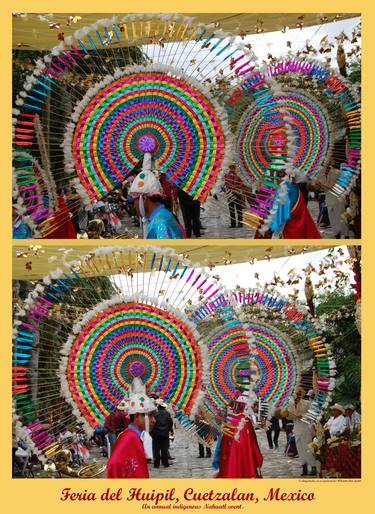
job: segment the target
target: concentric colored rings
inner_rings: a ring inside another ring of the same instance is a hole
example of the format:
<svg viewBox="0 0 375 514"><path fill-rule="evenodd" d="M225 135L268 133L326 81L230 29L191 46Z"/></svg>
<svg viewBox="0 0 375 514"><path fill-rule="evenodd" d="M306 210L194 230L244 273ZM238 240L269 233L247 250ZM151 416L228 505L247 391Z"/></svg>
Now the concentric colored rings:
<svg viewBox="0 0 375 514"><path fill-rule="evenodd" d="M328 152L330 132L326 116L319 104L307 96L299 92L285 91L276 95L274 99L276 103L273 107L253 107L246 111L239 124L236 151L236 157L239 168L245 180L249 183L254 183L264 175L269 167L272 157L269 138L273 128L268 121L270 117L265 117L265 112L277 114L281 107L285 112L284 119L286 119L293 133L293 165L298 172L312 179L320 170Z"/></svg>
<svg viewBox="0 0 375 514"><path fill-rule="evenodd" d="M72 143L72 155L75 167L81 182L92 201L101 198L124 180L147 151L151 152L157 162L159 170L165 174L167 179L197 199L204 200L215 182L222 165L224 154L224 134L218 115L210 101L196 88L183 79L160 72L146 72L128 73L104 87L94 96L86 95L86 104L80 115L75 127Z"/></svg>
<svg viewBox="0 0 375 514"><path fill-rule="evenodd" d="M246 386L241 379L238 369L240 367L250 370L250 354L248 334L242 323L233 323L228 326L221 327L209 336L208 351L208 356L210 380L206 387L205 402L206 406L212 413L219 423L225 422L228 406L233 399L237 397L240 391L246 389Z"/></svg>
<svg viewBox="0 0 375 514"><path fill-rule="evenodd" d="M120 402L129 388L134 376L140 376L144 383L177 408L188 414L201 385L202 365L198 345L189 328L168 311L148 304L128 302L116 304L93 316L81 329L71 346L66 371L66 377L72 397L79 410L91 426L101 423L106 415Z"/></svg>
<svg viewBox="0 0 375 514"><path fill-rule="evenodd" d="M285 407L292 395L298 383L298 367L291 342L288 337L277 330L264 323L254 322L249 322L249 328L254 338L254 353L252 357L252 363L255 367L254 386L254 390L263 401L269 402L278 407Z"/></svg>

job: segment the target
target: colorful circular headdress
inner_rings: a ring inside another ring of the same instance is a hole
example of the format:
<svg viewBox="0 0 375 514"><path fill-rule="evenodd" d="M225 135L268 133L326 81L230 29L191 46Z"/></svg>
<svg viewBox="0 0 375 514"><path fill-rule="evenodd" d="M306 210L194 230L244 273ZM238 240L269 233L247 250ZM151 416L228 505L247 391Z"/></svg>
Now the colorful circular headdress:
<svg viewBox="0 0 375 514"><path fill-rule="evenodd" d="M225 423L228 406L242 391L246 394L250 387L262 401L268 402L278 407L285 407L299 383L299 374L298 361L294 346L289 337L266 323L254 321L245 323L246 331L243 322L237 324L233 323L230 327L220 327L208 335L208 364L210 379L206 387L205 404L218 423Z"/></svg>
<svg viewBox="0 0 375 514"><path fill-rule="evenodd" d="M246 182L251 184L256 182L268 171L272 155L272 147L273 141L270 135L277 122L265 116L265 108L269 114L276 113L282 108L284 121L287 121L295 149L292 155L291 165L296 172L309 178L314 178L319 172L326 161L331 137L327 115L324 108L306 94L296 91L287 90L275 94L273 98L274 102L274 107L255 105L246 111L239 122L236 146L236 157L239 168Z"/></svg>
<svg viewBox="0 0 375 514"><path fill-rule="evenodd" d="M192 266L186 258L167 248L121 247L100 247L72 262L66 262L64 255L61 264L55 256L56 269L35 286L22 305L14 321L13 388L15 415L19 417L18 429L40 453L52 443L63 428L79 421L89 434L126 396L133 379L138 378L182 414L193 418L197 410L204 402L205 386L209 380L222 380L217 375L208 373L208 337L199 324L211 315L232 344L232 352L237 354L243 346L247 347L246 330L237 316L237 311L226 299L225 292L215 278L198 267Z"/></svg>
<svg viewBox="0 0 375 514"><path fill-rule="evenodd" d="M321 166L326 150L325 137L324 120L315 100L307 99L304 88L286 112L276 99L280 91L272 91L273 80L291 74L306 77L342 110L347 127L346 155L329 186L334 195L343 196L353 187L360 169L361 127L360 101L352 86L344 79L320 63L289 58L263 70L257 69L253 52L243 44L235 45L233 36L212 25L198 24L191 18L180 15L131 14L99 20L91 26L77 30L72 37L67 37L47 55L37 61L34 72L26 79L23 89L16 98L13 114L13 140L15 152L24 151L37 158L42 151L36 134L35 121L38 116L48 127L49 138L47 152L57 189L74 186L87 207L120 184L144 152L154 152L160 169L171 182L203 202L212 191L220 191L221 173L228 168L232 142L226 122L228 113L233 121L237 102L250 94L258 109L268 114L264 132L249 126L249 141L245 135L238 150L244 154L238 158L247 181L256 177L263 160L268 158L267 172L262 176L246 217L246 223L254 228L267 227L270 221L270 213L282 180L298 164L306 175L313 176ZM47 220L41 218L39 209L24 208L24 191L16 191L16 206L37 233L47 234L69 214L56 212ZM315 149L308 145L313 134L320 140ZM288 115L298 103L298 109L292 117ZM41 202L41 194L36 193L36 205ZM71 115L68 105L73 105L75 112ZM78 203L71 209L78 210ZM15 163L15 175L19 165ZM275 124L279 126L275 135Z"/></svg>
<svg viewBox="0 0 375 514"><path fill-rule="evenodd" d="M254 307L258 317L263 312L269 314L274 313L299 333L303 334L306 340L306 347L315 360L317 372L317 393L308 411L302 418L307 422L313 422L320 419L324 410L329 404L335 384L336 367L329 346L322 337L314 319L310 317L305 308L289 301L277 293L255 289L246 291L232 293L233 299L240 305ZM249 311L245 317L249 319L249 328L253 333L255 340L254 346L257 350L254 360L255 369L261 366L265 370L268 365L272 367L272 374L268 377L259 370L259 378L255 385L254 389L259 389L259 394L270 395L268 399L278 406L284 406L294 389L298 384L298 367L295 354L292 346L287 338L277 330L272 328L262 320L260 323L254 321L254 315Z"/></svg>
<svg viewBox="0 0 375 514"><path fill-rule="evenodd" d="M152 153L160 171L172 183L200 201L205 201L210 192L220 190L221 177L231 159L232 145L226 110L222 107L221 90L228 87L240 77L254 76L254 52L234 44L233 36L212 25L204 25L187 16L168 14L132 14L100 19L90 26L77 30L72 37L67 37L47 55L36 62L34 71L26 80L23 89L16 98L13 114L14 136L14 151L25 151L38 158L41 150L35 131L35 118L40 115L44 131L50 134L46 148L57 189L72 189L78 193L86 208L90 209L96 199L101 198L118 186L131 174L146 152ZM40 227L39 218L35 219L33 229L47 235L67 215L56 212L49 221ZM79 202L71 209L78 210Z"/></svg>
<svg viewBox="0 0 375 514"><path fill-rule="evenodd" d="M244 215L244 223L254 229L264 231L270 226L281 197L286 194L279 195L285 181L289 180L288 176L301 174L310 177L316 176L322 168L323 164L329 167L329 148L333 146L335 131L331 129L323 109L314 98L308 97L305 90L318 88L324 101L338 108L346 125L346 143L341 155L339 169L331 170L327 182L324 173L319 177L334 196L341 197L348 193L354 186L360 171L361 126L360 99L353 86L345 79L319 62L287 59L266 68L261 75L262 79L255 88L251 80L247 79L230 93L226 100L226 107L233 120L242 116L244 103L249 98L256 104L244 116L239 126L239 140L236 146L236 158L245 181L256 186L249 201L250 207ZM306 82L291 97L290 84L280 85L275 79L282 82L290 73ZM248 117L249 112L254 112L255 119ZM281 100L285 96L291 100ZM282 86L287 93L282 92Z"/></svg>
<svg viewBox="0 0 375 514"><path fill-rule="evenodd" d="M206 387L205 404L218 423L225 423L226 419L228 406L240 393L249 389L251 381L251 356L253 352L252 341L249 333L244 327L243 322L233 322L230 326L224 327L220 327L212 332L208 335L208 360L209 374L210 378Z"/></svg>
<svg viewBox="0 0 375 514"><path fill-rule="evenodd" d="M291 74L310 79L315 87L319 88L328 102L331 102L340 110L346 126L346 144L344 150L344 156L341 164L336 176L334 185L330 187L331 192L337 196L342 196L349 192L353 186L359 174L360 170L361 126L360 98L357 92L351 83L341 75L328 67L317 61L293 59L285 59L267 69L267 75L274 78L278 77L282 79ZM290 155L293 159L294 152L293 150Z"/></svg>
<svg viewBox="0 0 375 514"><path fill-rule="evenodd" d="M225 133L227 129L219 114L219 105L204 92L198 82L184 76L177 70L151 66L131 68L108 77L92 88L79 103L72 114L73 123L68 124L65 141L67 172L76 172L91 201L99 199L123 182L148 151L157 162L159 171L165 174L168 181L183 189L197 200L204 201L222 169L225 155Z"/></svg>
<svg viewBox="0 0 375 514"><path fill-rule="evenodd" d="M203 365L195 329L191 324L182 322L173 311L143 302L127 301L120 295L98 305L73 327L74 336L70 336L61 353L66 356L61 362L60 373L62 387L66 397L92 427L101 422L114 408L128 392L134 377L140 377L144 384L152 389L173 406L187 414L191 412L202 383Z"/></svg>
<svg viewBox="0 0 375 514"><path fill-rule="evenodd" d="M252 364L255 370L253 378L254 385L253 388L255 393L264 401L281 408L286 406L297 386L299 382L299 373L297 356L294 346L289 337L278 330L263 322L252 321L248 323L248 329L251 333L253 337L254 352L252 358Z"/></svg>

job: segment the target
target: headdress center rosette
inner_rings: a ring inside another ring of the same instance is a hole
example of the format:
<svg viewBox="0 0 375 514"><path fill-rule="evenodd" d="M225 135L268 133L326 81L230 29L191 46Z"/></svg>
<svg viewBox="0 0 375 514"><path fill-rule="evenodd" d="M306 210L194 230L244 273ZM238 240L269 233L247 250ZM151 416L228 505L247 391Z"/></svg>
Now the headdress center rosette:
<svg viewBox="0 0 375 514"><path fill-rule="evenodd" d="M275 93L273 108L267 107L267 114L276 114L282 108L284 123L288 124L293 147L291 164L298 174L312 179L316 176L326 161L331 139L331 130L328 115L324 107L306 93L289 89ZM271 116L271 122L265 115L265 107L255 104L246 111L239 122L236 152L237 162L244 179L251 184L261 179L268 169L271 161L274 142L271 133L277 129L278 124Z"/></svg>
<svg viewBox="0 0 375 514"><path fill-rule="evenodd" d="M95 426L128 394L134 377L140 378L146 387L158 392L161 397L188 415L191 411L202 384L203 366L196 332L191 323L182 321L172 309L151 304L147 302L126 300L122 297L116 297L97 306L73 327L73 333L69 338L62 352L66 357L61 361L60 372L63 390L67 399L81 414L91 426Z"/></svg>
<svg viewBox="0 0 375 514"><path fill-rule="evenodd" d="M228 132L225 112L198 81L187 77L179 70L160 65L128 67L125 71L118 71L92 87L76 106L66 130L66 170L77 174L79 180L91 202L101 198L125 180L147 152L151 153L158 166L159 171L164 174L168 180L200 201L204 201L221 172L228 149L226 143Z"/></svg>

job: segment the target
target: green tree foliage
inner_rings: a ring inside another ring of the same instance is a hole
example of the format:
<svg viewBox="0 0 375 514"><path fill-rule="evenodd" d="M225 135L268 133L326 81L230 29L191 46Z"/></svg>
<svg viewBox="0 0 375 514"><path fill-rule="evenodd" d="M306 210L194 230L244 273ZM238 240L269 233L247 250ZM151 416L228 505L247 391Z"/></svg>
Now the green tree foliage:
<svg viewBox="0 0 375 514"><path fill-rule="evenodd" d="M349 71L348 78L350 82L354 84L359 85L361 84L361 60L358 58L354 60L349 64Z"/></svg>
<svg viewBox="0 0 375 514"><path fill-rule="evenodd" d="M331 295L318 298L319 305L316 309L318 316L327 315L326 324L326 328L323 334L330 346L337 368L337 381L333 401L343 403L353 403L357 404L360 402L361 380L361 338L356 326L355 317L355 295L337 291Z"/></svg>

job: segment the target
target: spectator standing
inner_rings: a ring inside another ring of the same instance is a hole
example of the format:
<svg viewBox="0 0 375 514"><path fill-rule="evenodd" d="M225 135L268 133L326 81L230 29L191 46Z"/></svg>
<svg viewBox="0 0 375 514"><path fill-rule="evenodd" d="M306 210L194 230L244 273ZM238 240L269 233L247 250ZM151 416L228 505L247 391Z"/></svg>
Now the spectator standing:
<svg viewBox="0 0 375 514"><path fill-rule="evenodd" d="M123 400L106 418L104 424L104 428L107 430L111 452L113 447L119 433L126 429L129 423L129 418L127 412L128 405L126 401Z"/></svg>
<svg viewBox="0 0 375 514"><path fill-rule="evenodd" d="M348 403L345 407L345 416L347 427L347 431L350 433L358 433L361 421L361 418L359 414L355 409L354 405Z"/></svg>
<svg viewBox="0 0 375 514"><path fill-rule="evenodd" d="M157 410L155 417L155 424L151 433L153 445L154 468L160 468L160 460L164 467L169 467L168 455L169 443L169 435L173 433L173 420L166 408L168 406L160 399L156 400Z"/></svg>
<svg viewBox="0 0 375 514"><path fill-rule="evenodd" d="M266 431L267 438L270 449L278 448L278 442L280 431L280 422L282 417L280 409L274 407L270 410L270 414L268 418L268 427ZM271 437L273 433L273 438Z"/></svg>
<svg viewBox="0 0 375 514"><path fill-rule="evenodd" d="M194 200L191 196L181 189L178 192L178 197L183 217L186 234L187 238L191 238L192 232L197 238L201 237L200 207L200 203L198 200Z"/></svg>
<svg viewBox="0 0 375 514"><path fill-rule="evenodd" d="M244 200L243 195L244 187L243 183L241 179L236 172L236 168L235 164L231 164L228 171L224 176L225 185L227 189L228 195L228 206L229 208L231 228L242 227Z"/></svg>
<svg viewBox="0 0 375 514"><path fill-rule="evenodd" d="M302 476L308 475L309 471L308 467L310 466L310 475L316 475L316 460L308 444L312 442L312 434L310 426L306 422L302 421L302 418L309 408L311 402L303 399L305 392L301 387L296 392L293 399L289 402L286 415L292 420L294 424L293 431L295 439L295 442L298 453L299 459L302 465Z"/></svg>

